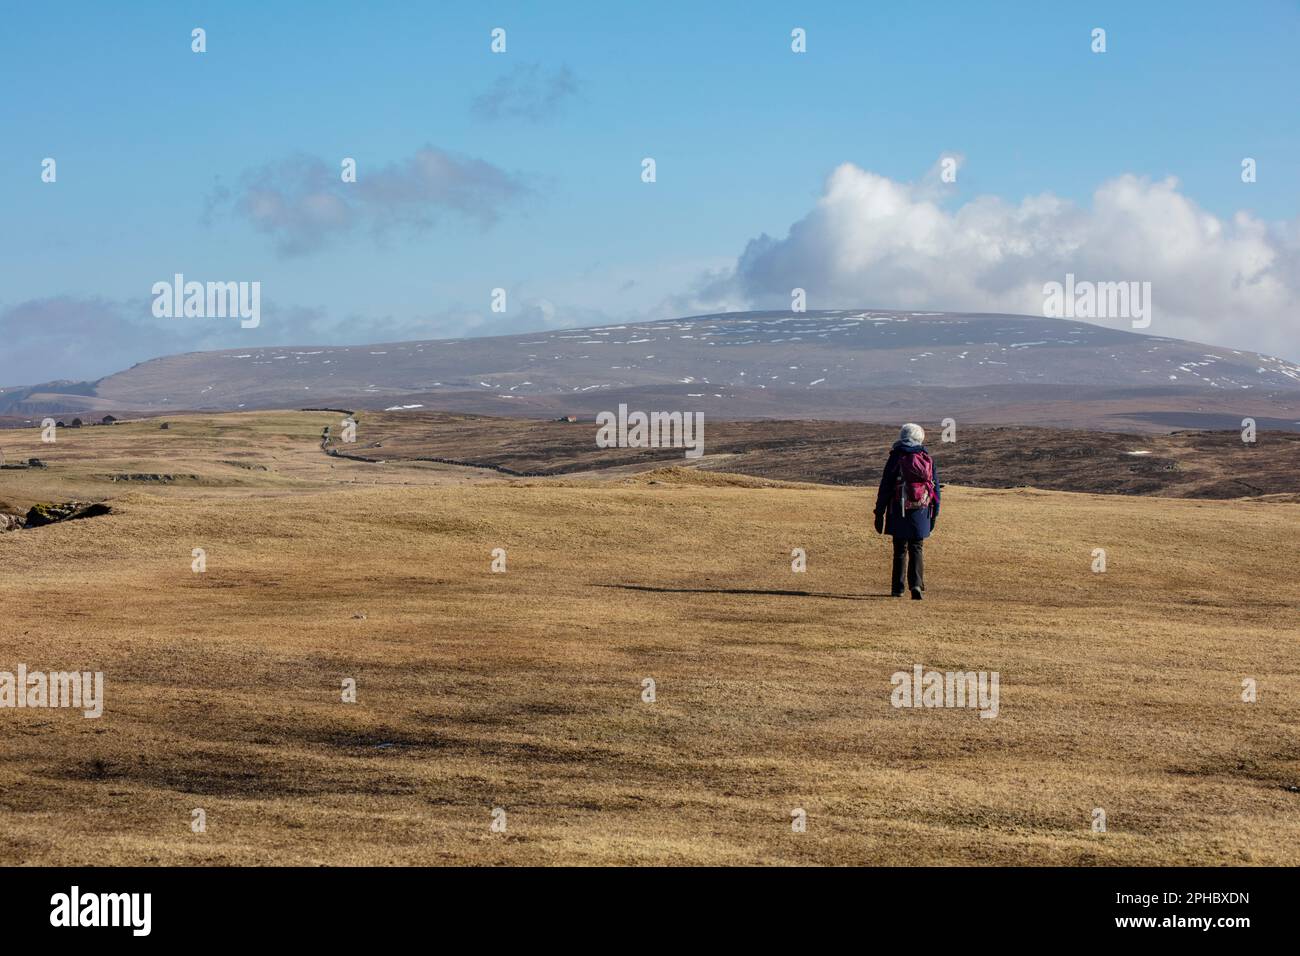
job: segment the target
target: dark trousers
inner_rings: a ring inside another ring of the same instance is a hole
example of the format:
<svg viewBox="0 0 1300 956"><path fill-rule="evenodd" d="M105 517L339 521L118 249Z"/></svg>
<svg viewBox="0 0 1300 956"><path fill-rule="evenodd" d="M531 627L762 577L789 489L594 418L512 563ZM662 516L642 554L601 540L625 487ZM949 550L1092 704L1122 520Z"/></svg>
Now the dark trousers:
<svg viewBox="0 0 1300 956"><path fill-rule="evenodd" d="M923 567L923 539L911 540L894 536L893 543L892 581L891 593L901 593L905 590L917 589L924 590ZM905 561L906 559L906 581L904 575Z"/></svg>

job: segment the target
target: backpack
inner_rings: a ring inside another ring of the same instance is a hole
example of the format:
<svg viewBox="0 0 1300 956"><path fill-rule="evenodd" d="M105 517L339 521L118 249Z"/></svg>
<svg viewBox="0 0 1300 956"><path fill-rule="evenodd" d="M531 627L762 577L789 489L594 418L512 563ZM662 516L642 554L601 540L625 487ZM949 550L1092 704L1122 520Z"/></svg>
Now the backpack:
<svg viewBox="0 0 1300 956"><path fill-rule="evenodd" d="M935 491L934 486L932 459L924 450L902 453L899 460L899 475L897 480L898 498L904 512L928 508L932 503Z"/></svg>

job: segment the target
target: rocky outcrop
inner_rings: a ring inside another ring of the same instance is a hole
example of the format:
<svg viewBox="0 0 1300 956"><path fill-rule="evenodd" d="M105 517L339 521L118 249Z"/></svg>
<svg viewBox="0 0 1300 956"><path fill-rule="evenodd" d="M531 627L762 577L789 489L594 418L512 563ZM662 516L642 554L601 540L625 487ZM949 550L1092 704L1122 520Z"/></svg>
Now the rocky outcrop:
<svg viewBox="0 0 1300 956"><path fill-rule="evenodd" d="M97 476L102 479L113 482L138 482L166 484L183 480L197 481L200 477L195 474L145 473L117 473Z"/></svg>
<svg viewBox="0 0 1300 956"><path fill-rule="evenodd" d="M41 503L33 506L25 516L25 526L29 528L39 527L63 521L93 517L110 514L112 509L104 503L90 503L73 501L64 503Z"/></svg>

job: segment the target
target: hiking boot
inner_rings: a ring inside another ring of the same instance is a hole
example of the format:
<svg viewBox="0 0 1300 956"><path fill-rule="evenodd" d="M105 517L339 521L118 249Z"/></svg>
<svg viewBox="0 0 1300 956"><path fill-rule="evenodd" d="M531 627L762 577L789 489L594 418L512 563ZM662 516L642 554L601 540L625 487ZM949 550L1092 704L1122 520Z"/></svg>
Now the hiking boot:
<svg viewBox="0 0 1300 956"><path fill-rule="evenodd" d="M923 600L923 596L922 589L918 587L911 590L911 598L914 600Z"/></svg>

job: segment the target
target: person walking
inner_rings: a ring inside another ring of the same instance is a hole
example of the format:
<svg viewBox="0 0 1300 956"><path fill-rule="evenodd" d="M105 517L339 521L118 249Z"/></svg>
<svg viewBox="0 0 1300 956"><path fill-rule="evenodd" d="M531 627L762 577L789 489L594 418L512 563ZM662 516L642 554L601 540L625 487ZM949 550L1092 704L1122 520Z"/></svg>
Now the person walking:
<svg viewBox="0 0 1300 956"><path fill-rule="evenodd" d="M924 543L935 528L940 506L937 471L930 455L924 445L925 433L922 427L912 422L902 425L899 438L892 447L881 478L874 511L876 531L893 537L893 554L890 596L899 597L909 588L913 600L922 600L924 591L923 560Z"/></svg>

